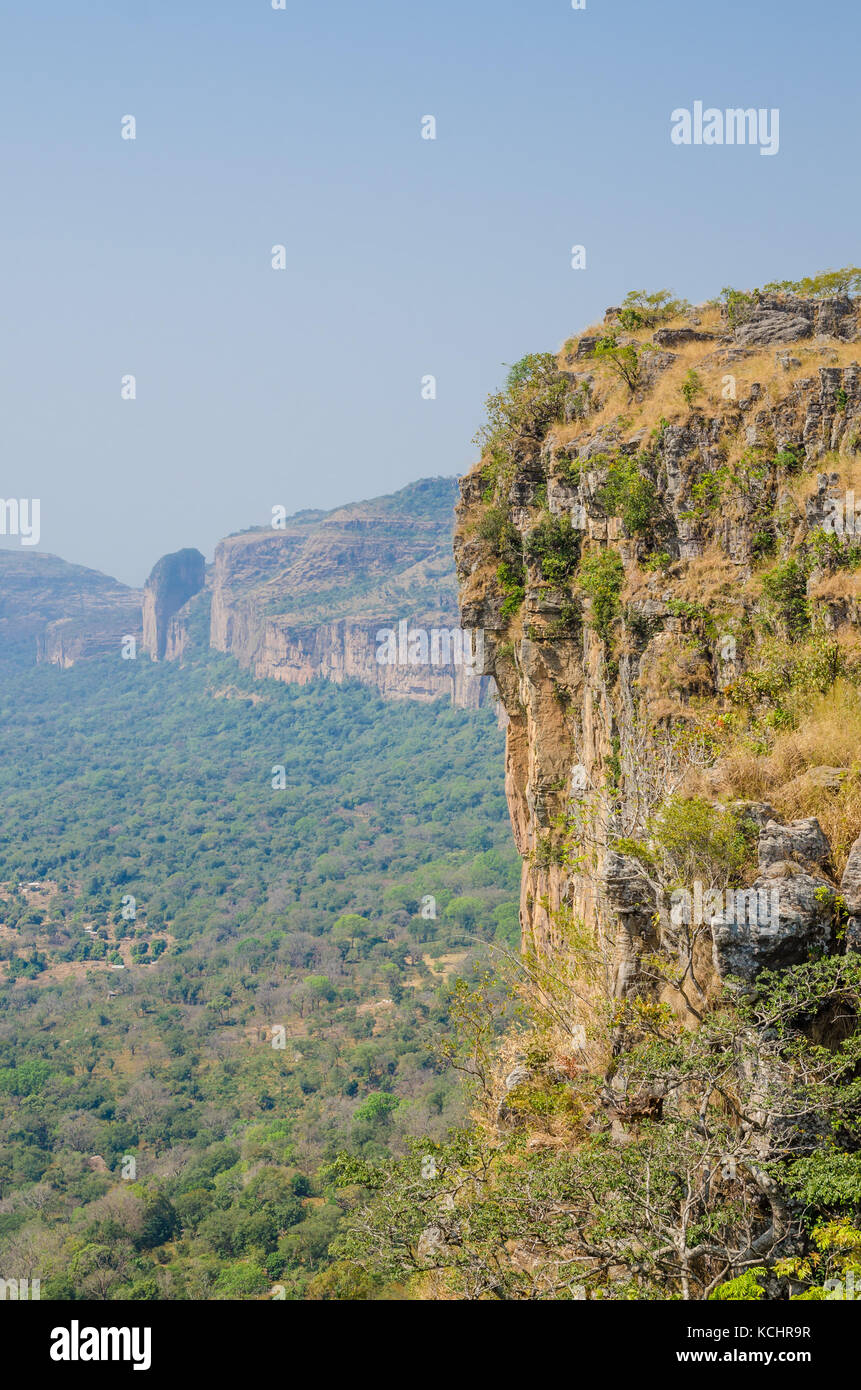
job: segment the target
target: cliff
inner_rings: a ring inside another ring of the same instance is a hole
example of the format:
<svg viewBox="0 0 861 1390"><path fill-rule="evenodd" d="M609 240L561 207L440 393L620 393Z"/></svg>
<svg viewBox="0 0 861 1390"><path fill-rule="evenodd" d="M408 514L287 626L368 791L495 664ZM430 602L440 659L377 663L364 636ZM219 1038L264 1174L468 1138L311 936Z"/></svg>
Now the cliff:
<svg viewBox="0 0 861 1390"><path fill-rule="evenodd" d="M688 1020L700 1018L723 984L858 943L861 787L857 761L861 520L855 522L854 489L861 481L861 382L858 305L848 297L774 292L735 294L699 309L637 294L557 355L535 354L513 368L505 391L490 399L483 458L462 482L455 545L463 625L484 628L486 661L508 715L506 783L515 838L522 857L521 923L526 956L545 959L564 950L571 922L584 923L613 997L652 998Z"/></svg>
<svg viewBox="0 0 861 1390"><path fill-rule="evenodd" d="M302 684L316 677L339 681L352 678L377 687L384 696L430 700L447 693L455 705L476 706L490 697L489 683L481 674L480 662L455 659L433 661L430 634L458 628L456 583L450 555L456 480L439 478L414 483L395 494L327 512L306 512L281 520L278 526L230 536L217 547L213 574L211 645L232 654L256 675ZM427 633L427 651L419 641L386 643L383 633L397 634L402 623L408 633Z"/></svg>
<svg viewBox="0 0 861 1390"><path fill-rule="evenodd" d="M43 552L0 549L0 661L26 666L44 661L68 667L78 660L107 655L120 656L124 636L141 637L140 593L102 574Z"/></svg>
<svg viewBox="0 0 861 1390"><path fill-rule="evenodd" d="M144 587L142 611L143 650L149 653L153 660L181 660L188 644L188 629L189 601L203 589L205 580L205 559L199 551L189 548L163 556L154 567Z"/></svg>

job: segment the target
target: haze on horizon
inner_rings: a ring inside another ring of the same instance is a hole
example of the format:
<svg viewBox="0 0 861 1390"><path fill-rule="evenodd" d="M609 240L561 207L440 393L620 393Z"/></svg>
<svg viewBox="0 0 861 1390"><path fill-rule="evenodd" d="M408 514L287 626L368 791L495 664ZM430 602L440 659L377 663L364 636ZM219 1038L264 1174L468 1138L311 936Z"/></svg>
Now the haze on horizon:
<svg viewBox="0 0 861 1390"><path fill-rule="evenodd" d="M95 0L81 14L52 0L35 8L8 8L2 22L0 110L4 132L2 248L7 281L2 381L5 459L0 496L41 498L41 548L139 587L159 555L191 545L210 555L221 536L268 521L273 506L322 509L391 492L415 479L466 470L486 395L523 353L554 348L633 288L670 287L690 300L857 261L858 189L846 174L847 140L860 118L853 45L834 41L855 15L846 0L729 3L696 14L678 0L651 7L626 0L573 11L568 1L443 0L431 9L388 1L273 10L269 2L159 0L126 10ZM680 148L670 140L670 112L699 102L780 110L780 153L764 160L756 148ZM587 269L571 270L571 245L587 247ZM121 400L121 379L136 376L136 400ZM433 114L437 139L421 139L422 118ZM271 269L275 245L286 247L286 270ZM436 377L436 400L422 399L421 382ZM123 140L121 122L133 114L137 138Z"/></svg>

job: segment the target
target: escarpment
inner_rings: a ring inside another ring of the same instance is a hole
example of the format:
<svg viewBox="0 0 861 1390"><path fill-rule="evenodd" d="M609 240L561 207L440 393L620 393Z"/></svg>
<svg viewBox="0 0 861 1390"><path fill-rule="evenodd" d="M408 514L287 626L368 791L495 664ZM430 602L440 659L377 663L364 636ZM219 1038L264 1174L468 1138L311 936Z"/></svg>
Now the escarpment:
<svg viewBox="0 0 861 1390"><path fill-rule="evenodd" d="M276 519L271 527L229 537L217 546L213 577L211 646L231 654L256 675L299 684L320 677L339 682L352 678L374 686L386 697L431 700L447 694L455 705L474 708L494 697L470 638L458 629L456 583L451 558L452 508L457 491L455 479L424 479L391 496L326 512L308 512Z"/></svg>
<svg viewBox="0 0 861 1390"><path fill-rule="evenodd" d="M461 482L455 549L463 625L484 629L486 661L507 714L506 782L515 840L523 858L521 924L526 951L545 958L565 948L565 922L585 922L605 968L611 997L653 999L695 1022L726 983L741 990L762 972L854 948L861 938L861 841L859 573L861 564L861 407L861 316L854 298L774 292L726 296L699 309L637 294L558 354L525 357L490 402L482 460Z"/></svg>
<svg viewBox="0 0 861 1390"><path fill-rule="evenodd" d="M44 661L68 667L80 660L120 652L124 637L140 638L143 651L159 662L187 662L208 647L230 654L257 677L302 684L320 678L338 682L356 680L376 688L385 697L433 701L445 695L458 707L475 708L496 700L494 683L484 675L481 641L459 627L456 581L451 550L456 479L421 479L394 494L328 511L306 511L288 517L285 507L274 508L272 525L232 535L218 544L212 566L193 548L163 556L155 565L141 594L97 573L36 553L0 552L0 659L24 663Z"/></svg>

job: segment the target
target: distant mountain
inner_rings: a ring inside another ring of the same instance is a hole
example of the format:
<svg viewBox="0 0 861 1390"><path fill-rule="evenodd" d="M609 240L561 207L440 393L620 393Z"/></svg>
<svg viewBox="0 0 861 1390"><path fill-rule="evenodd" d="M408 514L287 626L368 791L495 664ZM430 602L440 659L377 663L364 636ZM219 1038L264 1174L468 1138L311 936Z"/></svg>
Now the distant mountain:
<svg viewBox="0 0 861 1390"><path fill-rule="evenodd" d="M153 569L142 594L100 574L46 555L0 550L0 628L7 657L22 665L44 660L61 665L119 649L122 636L138 635L141 651L155 660L185 660L201 645L230 653L253 674L301 684L318 677L339 681L355 678L377 687L384 695L429 700L448 693L456 705L475 707L489 698L491 685L466 663L447 658L448 639L440 640L437 664L420 652L421 662L410 662L405 635L415 629L449 634L460 625L452 547L457 478L422 479L392 494L330 510L307 510L288 517L275 516L271 525L230 535L217 546L214 565L207 568L199 551L187 549L163 557ZM398 634L395 659L381 664L377 659L382 629Z"/></svg>
<svg viewBox="0 0 861 1390"><path fill-rule="evenodd" d="M141 636L141 594L110 577L44 552L0 548L0 663L9 662L21 667L45 661L62 666L111 652L120 653L123 636Z"/></svg>

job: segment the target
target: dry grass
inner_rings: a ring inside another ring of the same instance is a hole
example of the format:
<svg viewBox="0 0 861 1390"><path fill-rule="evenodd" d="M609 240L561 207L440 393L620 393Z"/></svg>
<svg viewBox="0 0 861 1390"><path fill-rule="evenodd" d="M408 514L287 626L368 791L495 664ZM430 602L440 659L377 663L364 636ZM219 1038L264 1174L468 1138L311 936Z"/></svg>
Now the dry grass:
<svg viewBox="0 0 861 1390"><path fill-rule="evenodd" d="M722 759L717 770L717 792L726 797L769 801L784 821L816 815L832 846L834 866L838 875L842 874L851 845L861 832L861 699L857 688L845 681L838 681L827 694L816 698L798 729L778 735L772 753L760 758L743 749L734 750ZM836 787L810 774L816 768L844 769Z"/></svg>
<svg viewBox="0 0 861 1390"><path fill-rule="evenodd" d="M861 573L845 570L838 570L825 578L815 585L810 592L813 599L857 599L861 594Z"/></svg>
<svg viewBox="0 0 861 1390"><path fill-rule="evenodd" d="M761 404L775 404L785 399L796 382L815 376L822 365L845 367L857 361L860 352L856 343L829 343L827 348L809 341L769 347L730 364L708 360L725 345L717 342L683 344L671 349L677 359L655 378L645 400L636 401L624 383L604 364L585 359L578 364L564 346L557 357L562 368L579 367L594 374L600 407L589 419L557 427L556 440L560 446L590 436L621 416L630 421L630 433L656 427L662 418L674 424L687 420L692 412L681 395L681 386L688 370L696 370L705 389L694 404L714 414L733 410L735 402L724 400L722 393L727 374L734 376L737 399L743 399L755 383L765 389L765 399ZM717 308L698 308L698 330L724 334L728 331ZM621 336L639 347L652 346L653 329ZM605 323L591 325L579 337L601 335L609 330ZM799 365L786 370L777 362L778 353L798 359ZM680 318L661 326L675 328L690 327L690 320Z"/></svg>

